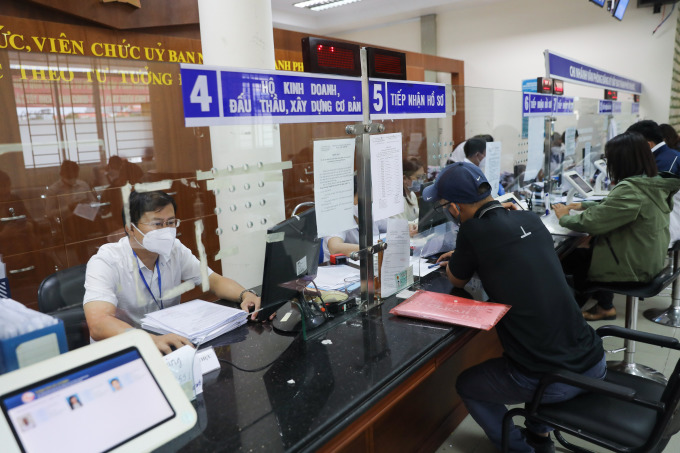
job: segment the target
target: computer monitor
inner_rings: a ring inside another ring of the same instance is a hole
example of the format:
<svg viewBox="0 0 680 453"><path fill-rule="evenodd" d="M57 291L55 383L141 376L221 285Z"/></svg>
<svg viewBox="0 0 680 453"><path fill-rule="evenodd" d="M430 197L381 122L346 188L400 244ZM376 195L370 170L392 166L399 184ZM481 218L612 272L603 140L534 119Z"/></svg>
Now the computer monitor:
<svg viewBox="0 0 680 453"><path fill-rule="evenodd" d="M419 210L419 219L418 228L420 233L436 226L447 222L447 218L441 209L434 209L436 202L430 202L423 200L422 196L418 196ZM422 185L421 193L427 187L435 182L429 182Z"/></svg>
<svg viewBox="0 0 680 453"><path fill-rule="evenodd" d="M299 215L294 216L276 225L268 230L265 254L261 300L261 310L258 314L258 319L263 320L267 319L282 306L292 300L298 298L303 290L313 279L317 273L321 243L321 239L317 238L316 211L312 208ZM282 310L278 315L273 325L281 330L288 331L295 331L295 315L287 315L288 311Z"/></svg>
<svg viewBox="0 0 680 453"><path fill-rule="evenodd" d="M32 453L63 451L105 451L128 452L150 451L161 446L191 428L197 421L196 412L171 372L148 334L138 329L125 333L0 376L0 449L5 453L23 452Z"/></svg>

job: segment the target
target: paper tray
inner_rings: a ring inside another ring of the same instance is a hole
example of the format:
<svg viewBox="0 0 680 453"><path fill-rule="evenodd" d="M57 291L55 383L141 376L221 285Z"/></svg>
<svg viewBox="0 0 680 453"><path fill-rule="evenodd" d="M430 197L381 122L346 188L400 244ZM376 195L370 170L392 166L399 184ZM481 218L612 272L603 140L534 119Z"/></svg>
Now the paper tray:
<svg viewBox="0 0 680 453"><path fill-rule="evenodd" d="M449 324L459 325L484 330L490 330L507 312L512 307L502 304L477 301L445 294L419 290L412 296L392 309L389 313L401 316L429 320Z"/></svg>

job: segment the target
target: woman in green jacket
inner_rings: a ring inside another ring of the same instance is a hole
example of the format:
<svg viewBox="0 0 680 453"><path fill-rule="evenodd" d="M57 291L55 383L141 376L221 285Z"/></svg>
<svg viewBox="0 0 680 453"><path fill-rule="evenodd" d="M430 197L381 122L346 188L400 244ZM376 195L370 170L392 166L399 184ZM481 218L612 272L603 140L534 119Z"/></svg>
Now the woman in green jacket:
<svg viewBox="0 0 680 453"><path fill-rule="evenodd" d="M578 250L564 261L565 272L574 276L574 285L579 302L587 302L587 297L578 297L588 282L617 282L644 283L649 281L663 269L669 241L669 215L672 209L672 196L680 187L680 178L658 176L656 164L648 143L641 134L633 132L626 132L615 137L606 143L607 172L614 186L606 198L599 202L586 202L554 206L561 225L574 231L589 233L592 237L591 248ZM597 296L598 304L583 315L587 320L614 319L617 313L612 303L613 294ZM571 210L580 212L571 214Z"/></svg>

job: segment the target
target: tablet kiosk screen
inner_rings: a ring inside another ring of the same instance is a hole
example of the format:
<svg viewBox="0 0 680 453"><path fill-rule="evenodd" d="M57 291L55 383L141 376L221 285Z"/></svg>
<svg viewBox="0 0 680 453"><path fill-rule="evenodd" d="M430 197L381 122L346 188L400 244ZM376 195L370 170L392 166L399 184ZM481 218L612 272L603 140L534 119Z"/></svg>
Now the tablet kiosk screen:
<svg viewBox="0 0 680 453"><path fill-rule="evenodd" d="M593 189L589 186L587 182L581 178L578 174L573 174L569 176L571 180L583 190L583 192L587 193L592 191Z"/></svg>
<svg viewBox="0 0 680 453"><path fill-rule="evenodd" d="M0 404L22 450L29 453L56 452L99 452L111 450L171 419L176 415L174 411L137 349L129 348L120 352L1 396Z"/></svg>

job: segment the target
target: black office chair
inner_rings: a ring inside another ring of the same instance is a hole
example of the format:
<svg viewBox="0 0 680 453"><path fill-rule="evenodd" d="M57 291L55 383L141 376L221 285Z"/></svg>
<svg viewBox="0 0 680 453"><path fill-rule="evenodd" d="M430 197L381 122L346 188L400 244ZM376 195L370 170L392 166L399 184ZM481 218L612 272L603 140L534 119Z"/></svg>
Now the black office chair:
<svg viewBox="0 0 680 453"><path fill-rule="evenodd" d="M66 332L68 345L70 350L89 344L89 333L83 308L84 287L86 268L86 263L59 271L47 277L42 281L38 290L38 302L39 310L63 321Z"/></svg>
<svg viewBox="0 0 680 453"><path fill-rule="evenodd" d="M626 295L626 309L625 328L637 330L637 322L639 301L656 296L669 285L678 279L680 275L680 268L674 268L669 265L653 278L650 282L644 283L594 283L587 288L585 292L605 291ZM623 361L607 362L608 370L612 369L658 381L662 384L666 384L666 377L652 368L642 365L636 364L634 360L635 348L635 342L627 338L624 343L624 357Z"/></svg>
<svg viewBox="0 0 680 453"><path fill-rule="evenodd" d="M547 374L542 378L531 402L526 404L524 408L516 408L508 411L503 421L502 451L507 453L509 446L509 433L515 416L522 416L533 421L553 427L555 436L559 443L573 452L591 452L569 442L561 435L561 431L615 452L662 452L669 440L680 428L680 359L678 361L667 385L623 372L609 370L604 381L565 371ZM609 325L601 327L596 331L601 337L612 336L680 351L680 342L674 338ZM568 401L552 404L540 404L541 398L547 386L555 382L561 382L585 389L588 391Z"/></svg>
<svg viewBox="0 0 680 453"><path fill-rule="evenodd" d="M670 307L663 309L658 309L652 308L647 310L642 314L649 320L656 323L672 327L680 327L680 280L676 279L672 285L672 301ZM674 242L672 246L669 250L670 258L671 258L674 270L678 270L680 268L679 264L680 246L680 240Z"/></svg>

